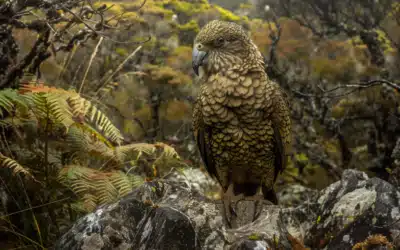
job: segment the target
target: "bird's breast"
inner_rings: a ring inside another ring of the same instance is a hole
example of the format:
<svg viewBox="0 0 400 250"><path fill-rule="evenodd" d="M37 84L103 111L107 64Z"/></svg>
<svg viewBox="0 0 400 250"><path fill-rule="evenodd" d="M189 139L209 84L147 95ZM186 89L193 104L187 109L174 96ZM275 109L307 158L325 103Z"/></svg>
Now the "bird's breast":
<svg viewBox="0 0 400 250"><path fill-rule="evenodd" d="M229 72L224 75L218 74L210 76L207 81L202 87L201 99L202 115L205 123L216 130L219 135L216 139L224 142L226 146L235 147L243 143L244 147L270 140L273 134L271 121L268 115L271 103L268 99L268 86L260 81L263 80L256 75L248 76L243 76Z"/></svg>
<svg viewBox="0 0 400 250"><path fill-rule="evenodd" d="M215 155L222 158L220 160L224 162L231 162L234 158L237 163L241 162L244 164L251 162L259 157L264 158L262 159L271 157L273 145L273 129L269 120L256 124L240 124L235 126L231 124L226 125L223 127L215 127L211 128L212 132L211 143L212 150Z"/></svg>
<svg viewBox="0 0 400 250"><path fill-rule="evenodd" d="M202 98L202 115L205 123L209 125L214 124L227 124L238 125L239 123L244 124L256 124L265 119L266 115L266 111L268 111L268 103L265 102L256 98L248 99L244 99L235 97L227 96L220 97L218 96L208 98L206 97ZM218 99L224 99L226 102L219 102Z"/></svg>

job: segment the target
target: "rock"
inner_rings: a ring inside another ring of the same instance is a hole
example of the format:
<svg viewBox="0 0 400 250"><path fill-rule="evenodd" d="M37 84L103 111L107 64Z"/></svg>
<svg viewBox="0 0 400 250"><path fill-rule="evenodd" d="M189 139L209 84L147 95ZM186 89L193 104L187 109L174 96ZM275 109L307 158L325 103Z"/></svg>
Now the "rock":
<svg viewBox="0 0 400 250"><path fill-rule="evenodd" d="M277 193L278 199L281 206L289 207L293 206L297 206L305 202L305 201L312 202L316 200L317 199L318 191L310 188L308 188L298 184L293 184L285 187Z"/></svg>
<svg viewBox="0 0 400 250"><path fill-rule="evenodd" d="M317 220L306 235L305 242L313 248L324 248L328 250L341 249L351 249L356 243L364 241L369 236L375 234L380 234L387 237L390 241L394 240L392 236L398 235L400 228L400 223L396 223L400 220L399 204L400 193L397 188L385 181L378 178L370 178L363 172L352 170L345 170L341 180L331 185L322 191L317 202L317 209L313 212L317 214Z"/></svg>
<svg viewBox="0 0 400 250"><path fill-rule="evenodd" d="M241 227L234 229L226 229L219 209L222 203L206 198L202 193L202 185L194 185L186 178L180 177L178 172L171 174L165 179L146 183L116 203L99 207L96 211L80 219L56 244L55 249L222 249L305 249L303 242L312 249L350 249L357 243L364 242L371 234L381 234L393 243L393 237L400 232L399 225L395 222L400 217L398 201L400 194L395 187L384 181L376 178L369 179L363 172L352 170L345 170L341 180L329 186L312 199L305 200L296 207L286 207L271 205L263 205L259 212L259 218L251 223L241 223ZM246 200L238 204L238 214L248 213L255 207Z"/></svg>
<svg viewBox="0 0 400 250"><path fill-rule="evenodd" d="M199 249L194 225L187 215L170 206L164 206L159 202L157 206L154 202L158 202L160 195L170 187L157 182L155 183L148 183L129 195L122 199L117 203L100 207L94 212L78 220L68 233L65 234L56 245L56 249L132 249ZM178 199L170 195L165 199Z"/></svg>
<svg viewBox="0 0 400 250"><path fill-rule="evenodd" d="M201 170L197 168L186 168L179 172L173 172L169 178L175 182L180 182L184 183L189 186L190 186L191 190L200 194L206 196L210 198L219 195L220 189L219 184L206 173L204 172L207 170Z"/></svg>
<svg viewBox="0 0 400 250"><path fill-rule="evenodd" d="M391 157L396 160L400 160L400 137L399 137L396 142L395 146L392 152Z"/></svg>

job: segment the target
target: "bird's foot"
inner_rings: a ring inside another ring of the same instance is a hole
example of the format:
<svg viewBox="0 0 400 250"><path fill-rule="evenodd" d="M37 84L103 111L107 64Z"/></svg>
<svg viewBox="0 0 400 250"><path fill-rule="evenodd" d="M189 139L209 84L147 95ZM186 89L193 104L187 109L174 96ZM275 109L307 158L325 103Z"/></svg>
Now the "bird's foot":
<svg viewBox="0 0 400 250"><path fill-rule="evenodd" d="M263 209L263 207L265 199L261 189L262 188L258 189L256 194L255 195L246 197L245 200L250 201L255 201L254 205L255 205L253 220L254 222L260 216Z"/></svg>
<svg viewBox="0 0 400 250"><path fill-rule="evenodd" d="M237 202L244 199L244 194L234 195L233 190L233 186L231 183L227 190L223 195L222 197L223 205L224 210L223 215L228 225L232 228L232 224L233 220L232 221L233 216L237 216L237 215L235 210ZM232 207L232 202L234 202L235 206L235 208Z"/></svg>

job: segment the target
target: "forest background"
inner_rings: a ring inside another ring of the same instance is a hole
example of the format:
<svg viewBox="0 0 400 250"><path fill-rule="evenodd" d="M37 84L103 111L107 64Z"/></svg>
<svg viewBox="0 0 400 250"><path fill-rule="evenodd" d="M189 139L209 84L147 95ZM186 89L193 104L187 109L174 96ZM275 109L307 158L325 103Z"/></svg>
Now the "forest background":
<svg viewBox="0 0 400 250"><path fill-rule="evenodd" d="M145 181L161 179L173 169L202 168L191 130L191 109L198 87L191 65L192 42L199 29L210 20L218 19L236 22L244 26L266 58L268 76L281 85L290 101L293 122L294 150L288 167L278 181L278 189L291 183L321 189L338 180L344 169L355 168L388 181L397 186L400 179L400 3L394 0L251 0L247 2L235 0L142 0L120 1L60 0L0 0L0 199L0 238L8 240L0 243L0 249L47 248L81 216L95 209L98 205L115 201ZM211 189L207 196L218 199L218 189Z"/></svg>

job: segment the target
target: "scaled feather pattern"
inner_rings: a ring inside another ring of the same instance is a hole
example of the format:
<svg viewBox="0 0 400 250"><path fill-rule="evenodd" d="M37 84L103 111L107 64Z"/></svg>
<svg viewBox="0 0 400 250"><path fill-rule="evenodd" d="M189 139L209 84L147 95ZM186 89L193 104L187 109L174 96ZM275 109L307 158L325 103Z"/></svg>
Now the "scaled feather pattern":
<svg viewBox="0 0 400 250"><path fill-rule="evenodd" d="M261 188L265 199L277 203L274 189L274 184L279 173L283 171L287 163L287 157L290 152L291 142L291 124L289 107L283 93L278 84L270 80L265 72L265 65L262 54L243 28L237 24L229 22L214 20L204 26L195 38L193 52L193 69L197 72L201 71L199 82L201 87L194 107L193 118L193 130L205 166L210 174L218 180L225 192L229 185L233 184L235 194L242 193L246 196L254 195L257 189Z"/></svg>

